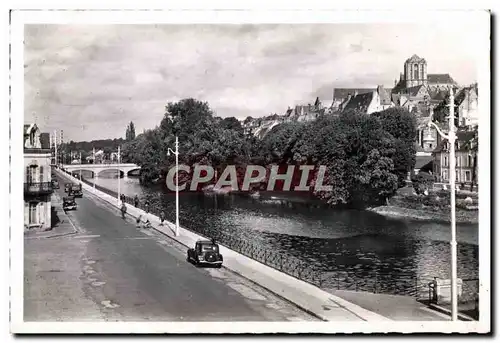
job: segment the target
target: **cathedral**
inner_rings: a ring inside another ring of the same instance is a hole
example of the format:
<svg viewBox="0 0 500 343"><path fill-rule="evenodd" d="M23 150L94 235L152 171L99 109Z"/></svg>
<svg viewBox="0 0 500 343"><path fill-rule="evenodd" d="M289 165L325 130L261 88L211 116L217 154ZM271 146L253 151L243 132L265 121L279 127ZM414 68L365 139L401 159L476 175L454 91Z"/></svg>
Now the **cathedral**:
<svg viewBox="0 0 500 343"><path fill-rule="evenodd" d="M427 63L425 59L414 54L414 55L405 61L403 71L400 75L399 83L396 79L395 81L395 85L392 91L392 95L408 95L413 98L419 98L426 99L430 105L440 103L448 93L451 88L457 89L458 85L449 74L427 74Z"/></svg>

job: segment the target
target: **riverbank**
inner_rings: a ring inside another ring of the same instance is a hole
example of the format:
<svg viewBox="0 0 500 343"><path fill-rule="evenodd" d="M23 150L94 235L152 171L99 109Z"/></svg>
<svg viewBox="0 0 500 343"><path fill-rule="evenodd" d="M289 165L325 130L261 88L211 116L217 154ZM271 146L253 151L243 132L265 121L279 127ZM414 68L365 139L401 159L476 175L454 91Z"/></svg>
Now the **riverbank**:
<svg viewBox="0 0 500 343"><path fill-rule="evenodd" d="M450 213L431 211L413 209L390 205L388 206L381 206L367 209L367 210L387 217L396 218L405 218L414 220L431 221L435 221L449 223L451 222L451 217ZM478 224L478 211L464 211L457 208L456 215L456 222L459 224Z"/></svg>

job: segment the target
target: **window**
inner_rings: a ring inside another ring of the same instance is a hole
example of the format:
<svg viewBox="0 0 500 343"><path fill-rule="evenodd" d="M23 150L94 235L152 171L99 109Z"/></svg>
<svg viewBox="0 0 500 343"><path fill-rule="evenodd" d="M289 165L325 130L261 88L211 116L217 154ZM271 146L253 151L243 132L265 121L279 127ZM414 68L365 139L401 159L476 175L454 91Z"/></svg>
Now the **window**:
<svg viewBox="0 0 500 343"><path fill-rule="evenodd" d="M459 173L456 169L455 171L455 181L458 182L459 182Z"/></svg>
<svg viewBox="0 0 500 343"><path fill-rule="evenodd" d="M466 182L470 182L471 180L471 172L469 171L465 171L465 180Z"/></svg>
<svg viewBox="0 0 500 343"><path fill-rule="evenodd" d="M473 157L470 155L468 155L467 158L467 167L472 167L473 165Z"/></svg>
<svg viewBox="0 0 500 343"><path fill-rule="evenodd" d="M36 166L31 166L27 168L27 183L34 183L36 179L35 177L36 173Z"/></svg>
<svg viewBox="0 0 500 343"><path fill-rule="evenodd" d="M448 167L448 157L446 156L444 156L444 167Z"/></svg>
<svg viewBox="0 0 500 343"><path fill-rule="evenodd" d="M29 224L36 224L38 223L37 216L37 203L35 202L30 202L29 205Z"/></svg>
<svg viewBox="0 0 500 343"><path fill-rule="evenodd" d="M419 78L419 68L418 64L415 64L414 67L414 80L418 80Z"/></svg>
<svg viewBox="0 0 500 343"><path fill-rule="evenodd" d="M443 180L448 180L448 169L447 171L446 169L442 171L443 173Z"/></svg>
<svg viewBox="0 0 500 343"><path fill-rule="evenodd" d="M44 182L44 177L43 172L44 174L44 170L43 166L40 166L39 177L39 182Z"/></svg>
<svg viewBox="0 0 500 343"><path fill-rule="evenodd" d="M429 149L432 149L433 147L432 143L429 144Z"/></svg>

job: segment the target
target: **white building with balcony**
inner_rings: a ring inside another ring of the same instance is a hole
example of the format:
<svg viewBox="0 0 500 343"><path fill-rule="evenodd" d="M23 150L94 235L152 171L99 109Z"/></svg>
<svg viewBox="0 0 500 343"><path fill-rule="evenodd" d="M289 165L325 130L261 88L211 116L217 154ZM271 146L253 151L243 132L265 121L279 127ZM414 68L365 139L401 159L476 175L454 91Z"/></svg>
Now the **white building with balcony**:
<svg viewBox="0 0 500 343"><path fill-rule="evenodd" d="M51 195L53 191L51 180L51 161L50 136L47 134L41 134L39 128L34 124L24 125L24 217L25 229L47 229L51 228Z"/></svg>

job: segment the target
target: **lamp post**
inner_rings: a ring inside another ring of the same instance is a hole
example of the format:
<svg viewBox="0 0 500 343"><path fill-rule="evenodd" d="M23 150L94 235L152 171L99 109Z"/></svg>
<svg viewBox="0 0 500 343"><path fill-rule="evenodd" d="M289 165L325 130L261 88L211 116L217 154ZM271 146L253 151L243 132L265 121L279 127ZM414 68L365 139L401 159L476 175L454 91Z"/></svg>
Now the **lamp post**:
<svg viewBox="0 0 500 343"><path fill-rule="evenodd" d="M175 151L174 151L169 148L168 148L167 152L167 156L170 156L171 153L175 155L176 159L176 227L175 236L179 236L179 192L178 177L179 179L178 159L179 151L178 138L176 135L175 140Z"/></svg>
<svg viewBox="0 0 500 343"><path fill-rule="evenodd" d="M95 187L96 173L94 168L93 183L93 190L95 194ZM93 163L95 166L95 147L93 147Z"/></svg>
<svg viewBox="0 0 500 343"><path fill-rule="evenodd" d="M79 155L80 163L80 169L79 178L81 182L82 179L82 155L80 151Z"/></svg>
<svg viewBox="0 0 500 343"><path fill-rule="evenodd" d="M117 169L118 171L118 191L117 195L118 199L118 202L120 202L121 194L121 176L119 167L119 165ZM117 158L118 162L118 166L120 163L120 145L118 148L118 156Z"/></svg>
<svg viewBox="0 0 500 343"><path fill-rule="evenodd" d="M451 247L451 302L452 308L451 321L457 321L457 305L458 301L457 286L457 244L456 240L455 191L455 175L456 169L455 149L456 135L454 109L454 98L453 89L450 89L449 118L449 131L447 135L431 120L428 124L429 127L434 127L440 136L448 141L449 145L449 173L450 195L451 217L451 239L450 243Z"/></svg>

